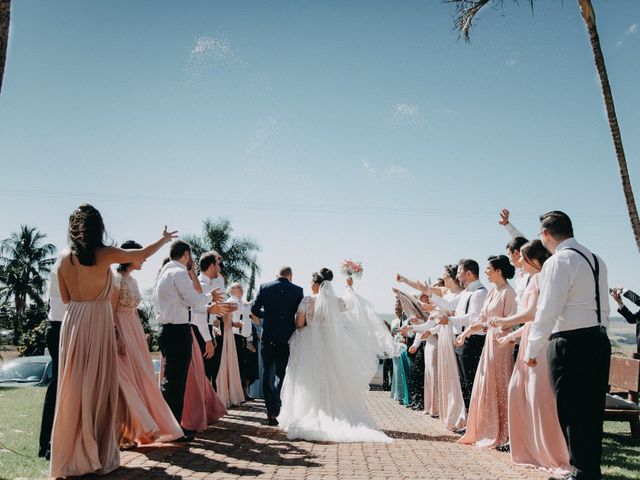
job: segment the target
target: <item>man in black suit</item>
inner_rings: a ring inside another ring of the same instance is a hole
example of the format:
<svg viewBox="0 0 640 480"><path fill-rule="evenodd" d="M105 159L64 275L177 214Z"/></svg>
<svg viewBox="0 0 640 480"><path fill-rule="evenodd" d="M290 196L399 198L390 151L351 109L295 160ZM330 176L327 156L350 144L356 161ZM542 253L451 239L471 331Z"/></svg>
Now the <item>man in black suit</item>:
<svg viewBox="0 0 640 480"><path fill-rule="evenodd" d="M289 340L295 329L295 316L299 305L303 297L303 289L292 283L292 271L290 267L283 267L275 281L261 285L257 296L252 307L252 313L257 316L263 318L262 349L262 355L264 370L263 387L269 425L277 425L276 418L279 414L281 405L280 394L285 374L289 356ZM280 379L276 387L276 375Z"/></svg>
<svg viewBox="0 0 640 480"><path fill-rule="evenodd" d="M622 315L627 322L636 325L636 333L637 353L640 354L640 311L633 313L623 304L622 296L627 298L640 307L640 296L630 290L624 290L620 288L615 288L611 290L611 295L617 303L619 307L617 311Z"/></svg>

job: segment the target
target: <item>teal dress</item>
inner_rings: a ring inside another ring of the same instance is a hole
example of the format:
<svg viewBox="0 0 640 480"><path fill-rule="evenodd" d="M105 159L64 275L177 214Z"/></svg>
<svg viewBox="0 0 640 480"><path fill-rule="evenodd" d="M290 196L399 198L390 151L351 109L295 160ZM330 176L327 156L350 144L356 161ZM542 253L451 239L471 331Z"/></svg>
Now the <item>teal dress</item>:
<svg viewBox="0 0 640 480"><path fill-rule="evenodd" d="M406 406L410 404L409 387L408 381L410 377L411 365L410 359L406 350L398 357L393 357L393 373L391 385L391 398ZM395 318L392 323L391 328L392 334L399 338L399 330L402 324L402 320Z"/></svg>

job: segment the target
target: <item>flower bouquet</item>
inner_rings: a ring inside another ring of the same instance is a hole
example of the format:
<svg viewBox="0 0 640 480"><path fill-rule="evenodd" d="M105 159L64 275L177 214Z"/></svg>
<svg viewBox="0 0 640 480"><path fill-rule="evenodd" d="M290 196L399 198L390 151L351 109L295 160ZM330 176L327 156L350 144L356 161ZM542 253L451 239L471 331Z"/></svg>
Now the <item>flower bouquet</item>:
<svg viewBox="0 0 640 480"><path fill-rule="evenodd" d="M341 272L345 275L350 278L355 278L359 279L362 277L363 271L362 263L350 260L344 260L341 265Z"/></svg>

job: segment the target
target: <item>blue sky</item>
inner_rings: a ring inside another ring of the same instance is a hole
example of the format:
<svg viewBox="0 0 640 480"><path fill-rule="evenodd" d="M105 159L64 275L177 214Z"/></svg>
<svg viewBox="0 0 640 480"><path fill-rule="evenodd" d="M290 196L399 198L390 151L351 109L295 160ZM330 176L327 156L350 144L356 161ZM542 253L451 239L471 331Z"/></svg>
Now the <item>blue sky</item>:
<svg viewBox="0 0 640 480"><path fill-rule="evenodd" d="M9 53L0 104L0 161L2 165L0 239L24 223L40 227L59 248L65 245L68 214L83 200L100 208L112 237L119 242L131 238L143 243L155 240L165 223L185 233L198 232L205 217L229 216L238 235L252 235L262 246L263 279L272 279L281 264L292 264L296 281L306 287L311 273L324 266L336 267L344 257L363 261L366 275L357 288L383 311L391 311L393 278L396 270L417 278L438 277L442 265L469 256L483 263L489 255L502 253L508 237L497 223L499 209L511 208L513 223L533 237L538 232L537 215L558 208L573 216L577 238L608 262L610 283L640 290L638 253L631 232L587 33L575 2L536 2L536 11L506 2L504 10L486 10L479 19L468 45L452 29L452 8L437 1L364 2L62 1L13 2ZM636 194L640 175L640 3L634 0L595 1L599 29ZM137 277L144 288L150 285L162 257L159 253Z"/></svg>

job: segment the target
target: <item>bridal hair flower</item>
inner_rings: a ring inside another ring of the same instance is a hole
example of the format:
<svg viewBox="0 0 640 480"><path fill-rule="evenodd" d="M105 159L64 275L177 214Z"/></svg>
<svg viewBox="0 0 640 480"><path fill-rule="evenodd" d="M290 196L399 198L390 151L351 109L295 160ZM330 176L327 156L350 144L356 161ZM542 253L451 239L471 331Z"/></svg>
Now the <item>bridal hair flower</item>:
<svg viewBox="0 0 640 480"><path fill-rule="evenodd" d="M353 277L359 279L362 277L363 271L362 263L350 260L344 260L341 264L341 272L348 277L352 278Z"/></svg>

